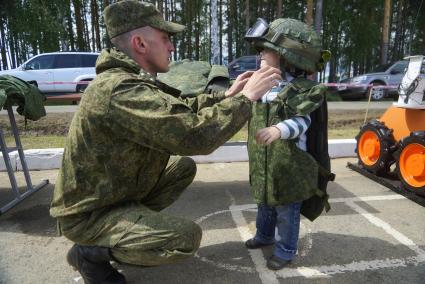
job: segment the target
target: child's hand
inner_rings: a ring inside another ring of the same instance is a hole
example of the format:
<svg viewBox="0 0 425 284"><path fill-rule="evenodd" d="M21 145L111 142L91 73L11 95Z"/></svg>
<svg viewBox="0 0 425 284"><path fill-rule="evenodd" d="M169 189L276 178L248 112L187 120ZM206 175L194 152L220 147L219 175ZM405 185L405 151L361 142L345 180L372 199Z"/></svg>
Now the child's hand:
<svg viewBox="0 0 425 284"><path fill-rule="evenodd" d="M259 130L258 131L255 136L256 142L259 144L263 144L268 145L270 144L281 137L281 134L279 128L275 126L271 126L271 127L264 128Z"/></svg>

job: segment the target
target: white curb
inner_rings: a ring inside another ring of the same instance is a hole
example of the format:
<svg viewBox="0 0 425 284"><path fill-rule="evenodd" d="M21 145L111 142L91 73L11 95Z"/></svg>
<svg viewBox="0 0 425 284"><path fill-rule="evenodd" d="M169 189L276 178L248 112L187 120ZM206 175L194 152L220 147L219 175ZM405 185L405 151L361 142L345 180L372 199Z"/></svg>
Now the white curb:
<svg viewBox="0 0 425 284"><path fill-rule="evenodd" d="M220 147L212 153L208 155L204 155L192 156L196 163L236 162L248 161L248 156L246 142L229 142ZM32 149L24 151L28 168L30 170L37 170L58 169L61 165L63 152L63 148L53 148L49 149ZM331 139L329 142L329 154L331 158L348 157L356 156L354 151L356 143L356 139ZM9 154L12 166L16 170L22 170L22 165L17 151L14 151ZM0 152L0 171L5 171L6 169L3 158Z"/></svg>
<svg viewBox="0 0 425 284"><path fill-rule="evenodd" d="M42 170L55 169L60 167L62 159L63 153L63 148L52 148L48 149L32 149L24 151L26 160L27 166L29 170ZM16 162L17 170L22 170L22 164L19 155L16 155Z"/></svg>
<svg viewBox="0 0 425 284"><path fill-rule="evenodd" d="M17 151L13 151L9 153L9 156L12 168L16 171L16 156L18 156L18 152ZM3 158L3 154L1 152L0 154L0 158L1 156L0 163L0 171L6 171L6 166Z"/></svg>
<svg viewBox="0 0 425 284"><path fill-rule="evenodd" d="M328 151L331 158L348 157L352 157L356 156L355 150L356 146L356 140L354 139L331 139L328 141L329 145Z"/></svg>

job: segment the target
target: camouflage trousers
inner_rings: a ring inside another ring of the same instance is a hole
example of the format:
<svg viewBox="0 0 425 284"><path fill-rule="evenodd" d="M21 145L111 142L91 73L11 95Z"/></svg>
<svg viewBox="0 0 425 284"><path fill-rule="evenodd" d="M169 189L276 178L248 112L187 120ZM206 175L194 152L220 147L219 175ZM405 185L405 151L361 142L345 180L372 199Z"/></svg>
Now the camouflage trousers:
<svg viewBox="0 0 425 284"><path fill-rule="evenodd" d="M193 255L199 247L202 234L200 227L192 221L158 212L172 204L192 181L196 173L196 166L193 160L187 157L172 157L168 164L155 189L142 201L134 201L76 216L71 216L58 218L58 222L61 233L66 237L78 244L94 246L109 247L114 258L120 262L137 265L152 266L176 262Z"/></svg>

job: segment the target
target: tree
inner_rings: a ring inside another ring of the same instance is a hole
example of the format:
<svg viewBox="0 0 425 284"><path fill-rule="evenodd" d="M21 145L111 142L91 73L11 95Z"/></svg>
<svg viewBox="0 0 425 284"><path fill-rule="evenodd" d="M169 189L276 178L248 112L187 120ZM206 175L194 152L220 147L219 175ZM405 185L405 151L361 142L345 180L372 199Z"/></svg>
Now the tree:
<svg viewBox="0 0 425 284"><path fill-rule="evenodd" d="M309 25L313 25L313 14L314 0L307 0L307 5L306 18L305 22Z"/></svg>
<svg viewBox="0 0 425 284"><path fill-rule="evenodd" d="M283 13L282 15L283 5L282 0L278 0L277 2L276 17L278 18L282 17Z"/></svg>
<svg viewBox="0 0 425 284"><path fill-rule="evenodd" d="M77 43L77 49L81 51L85 50L84 31L83 15L81 13L81 4L80 0L72 0L74 8L75 17L76 23Z"/></svg>
<svg viewBox="0 0 425 284"><path fill-rule="evenodd" d="M91 12L92 18L91 16L92 30L92 43L93 45L92 50L94 51L99 50L101 49L100 30L99 23L98 4L96 0L91 0Z"/></svg>
<svg viewBox="0 0 425 284"><path fill-rule="evenodd" d="M8 69L7 56L6 50L6 46L5 25L2 12L0 12L0 37L1 35L0 42L0 47L1 63L0 70Z"/></svg>
<svg viewBox="0 0 425 284"><path fill-rule="evenodd" d="M233 34L234 22L235 10L236 6L235 4L235 0L228 0L228 8L227 6L228 12L228 18L227 16L228 24L227 28L228 42L228 62L231 62L233 59Z"/></svg>
<svg viewBox="0 0 425 284"><path fill-rule="evenodd" d="M316 0L316 5L315 22L315 29L318 34L321 34L322 22L322 16L323 0Z"/></svg>
<svg viewBox="0 0 425 284"><path fill-rule="evenodd" d="M389 36L389 30L390 16L391 4L391 0L385 0L384 5L384 13L382 30L382 34L381 53L380 62L382 65L386 63L387 63L388 50Z"/></svg>
<svg viewBox="0 0 425 284"><path fill-rule="evenodd" d="M217 0L211 0L211 33L212 45L211 49L212 49L211 63L214 64L218 64L219 62L219 57L218 36L218 29L217 8Z"/></svg>
<svg viewBox="0 0 425 284"><path fill-rule="evenodd" d="M250 0L245 0L245 8L244 12L245 16L245 30L248 30L250 27ZM246 53L249 54L250 50L250 45L248 44L246 44Z"/></svg>

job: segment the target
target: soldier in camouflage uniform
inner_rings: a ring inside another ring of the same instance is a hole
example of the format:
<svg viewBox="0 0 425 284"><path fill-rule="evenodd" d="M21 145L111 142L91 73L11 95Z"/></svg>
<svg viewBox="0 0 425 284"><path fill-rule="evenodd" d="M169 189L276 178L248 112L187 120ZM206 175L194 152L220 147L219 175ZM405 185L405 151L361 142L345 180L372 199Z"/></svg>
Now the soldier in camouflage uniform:
<svg viewBox="0 0 425 284"><path fill-rule="evenodd" d="M301 203L315 195L322 195L318 185L319 165L307 151L307 138L306 133L311 123L310 114L323 103L326 86L306 79L306 75L321 70L329 54L321 49L321 40L311 27L297 20L291 19L277 19L269 25L262 19L258 19L257 23L247 32L246 39L252 42L260 52L261 66L280 67L286 78L266 93L260 101L252 103L252 114L249 124L248 147L250 171L250 183L253 194L258 206L256 225L257 230L254 238L247 240L245 244L247 248L254 249L264 246L275 244L273 255L267 260L267 268L274 270L281 269L291 262L296 253L299 234Z"/></svg>
<svg viewBox="0 0 425 284"><path fill-rule="evenodd" d="M86 283L125 283L125 277L110 265L110 260L144 266L151 266L174 262L192 256L200 245L201 229L194 222L159 212L174 202L192 181L197 170L193 159L173 155L193 155L210 153L234 135L245 123L250 115L251 102L257 99L280 78L280 70L275 68L263 68L259 71L242 74L231 88L225 92L182 99L179 91L157 80L157 72L167 72L171 53L175 50L168 36L183 30L184 26L166 21L152 4L131 0L113 3L104 10L104 17L108 33L115 48L103 50L96 63L97 76L87 88L71 123L63 157L62 165L56 183L50 214L57 219L60 233L75 243L66 256L69 264L79 271Z"/></svg>

